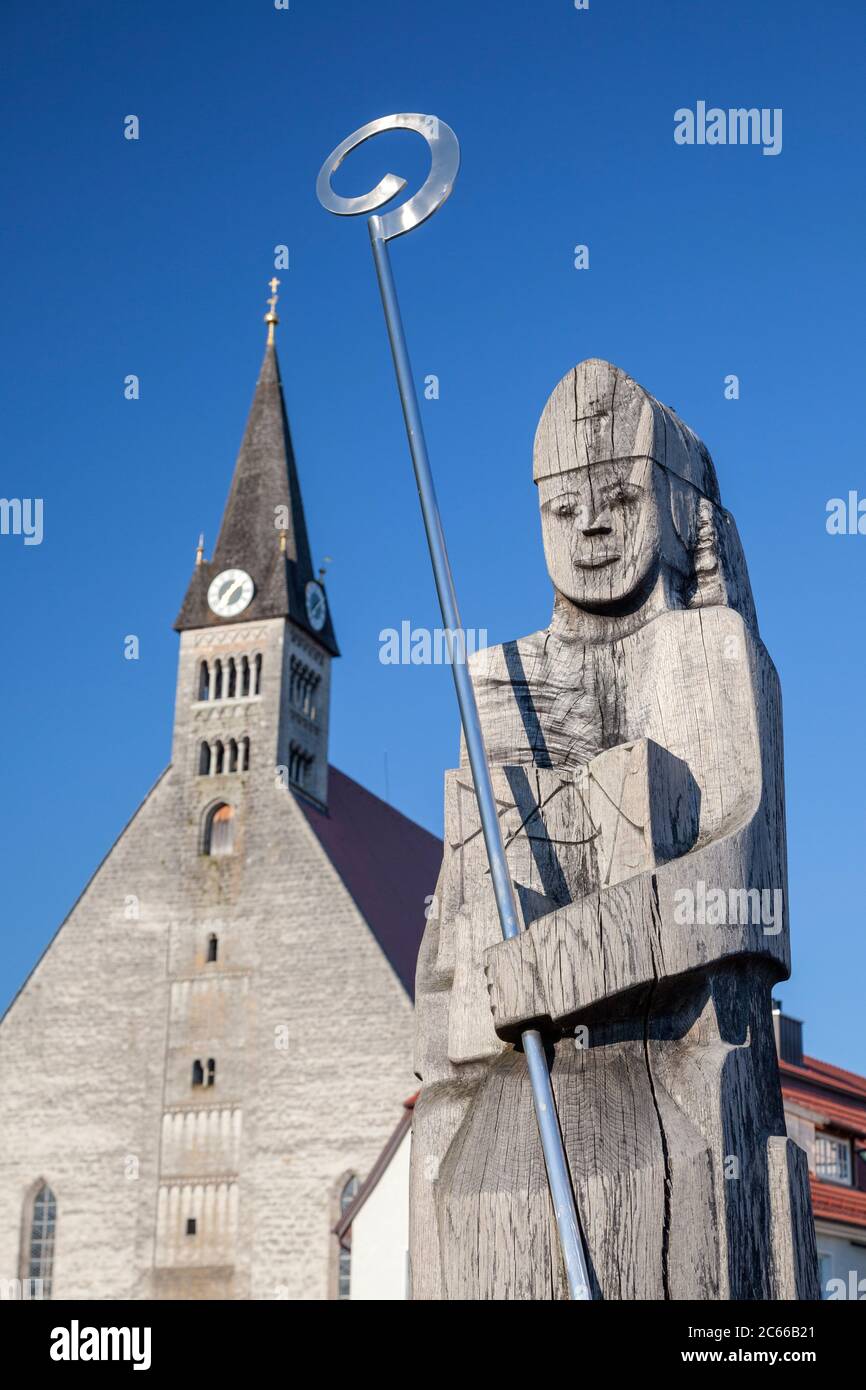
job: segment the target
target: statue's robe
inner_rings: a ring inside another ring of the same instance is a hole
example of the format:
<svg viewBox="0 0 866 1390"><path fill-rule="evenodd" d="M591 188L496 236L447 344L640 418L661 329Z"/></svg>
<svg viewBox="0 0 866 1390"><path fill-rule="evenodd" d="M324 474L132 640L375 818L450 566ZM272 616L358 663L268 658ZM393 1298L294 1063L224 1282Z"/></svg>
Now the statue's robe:
<svg viewBox="0 0 866 1390"><path fill-rule="evenodd" d="M616 641L584 643L559 602L551 628L473 657L473 674L509 863L526 929L514 942L502 943L467 761L446 776L446 849L417 969L417 1070L422 1081L413 1134L411 1263L413 1298L550 1299L567 1297L519 1032L531 1021L549 1038L554 1090L596 1297L628 1299L812 1298L819 1295L805 1153L786 1138L771 1019L771 985L789 974L786 864L780 698L777 674L756 632L733 608L670 609Z"/></svg>

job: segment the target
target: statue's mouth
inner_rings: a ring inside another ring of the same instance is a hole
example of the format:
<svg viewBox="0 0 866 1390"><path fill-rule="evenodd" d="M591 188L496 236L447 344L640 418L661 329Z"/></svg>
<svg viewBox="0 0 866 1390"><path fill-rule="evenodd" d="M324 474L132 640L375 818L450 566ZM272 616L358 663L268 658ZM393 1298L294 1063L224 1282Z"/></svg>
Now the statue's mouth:
<svg viewBox="0 0 866 1390"><path fill-rule="evenodd" d="M579 559L575 561L576 568L587 569L593 570L603 568L615 563L621 558L616 552L601 556L594 556L588 559Z"/></svg>

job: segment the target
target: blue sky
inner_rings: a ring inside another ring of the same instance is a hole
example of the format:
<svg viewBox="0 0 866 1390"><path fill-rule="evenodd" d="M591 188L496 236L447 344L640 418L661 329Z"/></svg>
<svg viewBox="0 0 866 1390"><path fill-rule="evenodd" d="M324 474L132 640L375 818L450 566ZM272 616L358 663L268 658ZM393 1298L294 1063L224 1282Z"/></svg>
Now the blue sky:
<svg viewBox="0 0 866 1390"><path fill-rule="evenodd" d="M334 681L332 761L377 792L393 803L434 830L441 828L442 771L456 760L458 722L447 669L382 666L378 659L381 628L436 623L435 602L365 228L321 211L313 187L322 158L358 125L394 110L435 112L458 132L464 161L453 198L429 225L393 245L393 258L417 378L438 374L441 396L423 408L465 623L500 641L546 625L550 607L530 464L533 430L549 390L583 356L607 356L676 408L709 444L746 548L764 639L780 671L784 696L794 979L779 990L787 1011L806 1019L809 1052L866 1072L860 1005L864 974L863 537L826 534L827 499L866 489L861 419L865 375L863 250L866 12L853 0L737 0L716 4L549 0L534 4L292 1L287 12L266 1L4 4L2 18L3 189L3 495L44 498L44 543L0 536L4 622L2 842L4 846L0 998L10 997L169 756L177 640L172 630L201 529L213 543L262 352L265 300L275 244L289 244L292 268L282 274L280 353L315 556L332 555L328 589L343 654ZM674 144L674 111L697 103L783 109L783 151ZM417 186L426 171L421 141L393 133L354 154L335 181L339 192L363 192L391 168ZM139 115L140 140L123 139L125 115ZM574 245L589 245L590 269L574 270ZM140 376L140 400L124 400L123 378ZM123 658L128 633L140 636L140 661ZM725 400L724 378L739 375L740 400Z"/></svg>

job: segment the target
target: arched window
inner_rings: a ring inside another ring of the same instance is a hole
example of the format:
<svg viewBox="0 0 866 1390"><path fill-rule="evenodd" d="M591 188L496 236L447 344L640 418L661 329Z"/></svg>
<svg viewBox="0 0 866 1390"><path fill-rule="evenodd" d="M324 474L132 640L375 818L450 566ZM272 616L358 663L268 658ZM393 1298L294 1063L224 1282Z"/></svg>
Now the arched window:
<svg viewBox="0 0 866 1390"><path fill-rule="evenodd" d="M204 1069L200 1060L195 1058L192 1068L192 1087L199 1087L204 1085Z"/></svg>
<svg viewBox="0 0 866 1390"><path fill-rule="evenodd" d="M351 1229L340 1238L337 1299L346 1300L350 1298L351 1280ZM360 1184L357 1175L352 1175L345 1184L340 1193L340 1214L342 1217L357 1194Z"/></svg>
<svg viewBox="0 0 866 1390"><path fill-rule="evenodd" d="M207 701L209 698L209 667L207 661L203 660L200 664L199 670L198 691L197 698L201 701Z"/></svg>
<svg viewBox="0 0 866 1390"><path fill-rule="evenodd" d="M237 771L238 767L238 745L236 739L229 739L228 750L228 772L233 773Z"/></svg>
<svg viewBox="0 0 866 1390"><path fill-rule="evenodd" d="M254 660L254 694L258 696L261 692L262 658L261 654L256 654Z"/></svg>
<svg viewBox="0 0 866 1390"><path fill-rule="evenodd" d="M245 771L249 770L250 764L250 738L245 736L241 741L241 770Z"/></svg>
<svg viewBox="0 0 866 1390"><path fill-rule="evenodd" d="M57 1209L55 1196L48 1185L42 1181L33 1198L28 1247L25 1258L30 1297L47 1299L51 1297Z"/></svg>
<svg viewBox="0 0 866 1390"><path fill-rule="evenodd" d="M241 659L241 686L240 693L242 697L248 697L250 693L250 665L248 657L245 654Z"/></svg>
<svg viewBox="0 0 866 1390"><path fill-rule="evenodd" d="M208 812L205 828L203 852L212 857L220 857L232 854L234 846L235 814L233 807L225 803L220 803Z"/></svg>
<svg viewBox="0 0 866 1390"><path fill-rule="evenodd" d="M209 775L211 768L211 751L208 742L202 742L199 751L199 759L198 774L204 776Z"/></svg>
<svg viewBox="0 0 866 1390"><path fill-rule="evenodd" d="M225 752L223 743L217 740L214 746L214 773L218 775L223 773L224 769L224 756Z"/></svg>
<svg viewBox="0 0 866 1390"><path fill-rule="evenodd" d="M316 718L316 694L320 681L319 675L296 657L292 657L290 667L289 697L293 706L312 720Z"/></svg>
<svg viewBox="0 0 866 1390"><path fill-rule="evenodd" d="M227 698L234 698L236 694L236 687L237 675L235 659L232 656L228 661Z"/></svg>
<svg viewBox="0 0 866 1390"><path fill-rule="evenodd" d="M207 963L213 963L217 961L218 957L218 938L216 934L211 933L208 939L207 959Z"/></svg>
<svg viewBox="0 0 866 1390"><path fill-rule="evenodd" d="M289 779L290 783L302 788L308 785L311 779L311 772L314 760L313 755L307 752L298 744L291 742L289 752Z"/></svg>

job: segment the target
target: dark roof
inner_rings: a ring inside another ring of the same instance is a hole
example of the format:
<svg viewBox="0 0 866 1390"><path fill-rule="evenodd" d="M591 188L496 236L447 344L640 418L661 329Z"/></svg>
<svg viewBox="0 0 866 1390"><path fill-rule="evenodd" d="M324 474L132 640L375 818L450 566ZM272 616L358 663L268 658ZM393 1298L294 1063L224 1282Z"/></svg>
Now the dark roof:
<svg viewBox="0 0 866 1390"><path fill-rule="evenodd" d="M426 900L433 896L443 855L441 841L335 768L329 767L327 812L299 796L298 801L321 844L410 997L414 999L414 981L417 956L425 924Z"/></svg>
<svg viewBox="0 0 866 1390"><path fill-rule="evenodd" d="M404 1137L411 1127L414 1106L420 1092L417 1092L403 1103L403 1112L400 1119L363 1183L332 1230L346 1248L351 1248L351 1228L357 1214L377 1185L399 1148Z"/></svg>
<svg viewBox="0 0 866 1390"><path fill-rule="evenodd" d="M329 609L323 631L313 633L306 616L305 585L315 578L299 482L275 346L267 345L212 559L196 566L175 627L179 630L219 625L225 621L252 621L274 617L289 617L335 656L338 652ZM209 608L206 597L210 582L221 570L238 567L248 572L255 582L256 593L240 619L221 620ZM280 532L275 524L278 506L283 508L287 523L285 553L280 549Z"/></svg>

